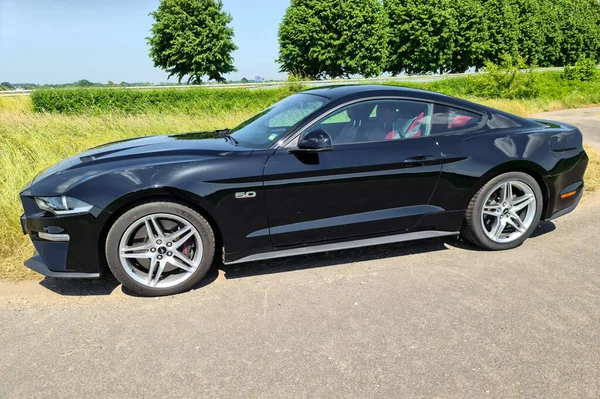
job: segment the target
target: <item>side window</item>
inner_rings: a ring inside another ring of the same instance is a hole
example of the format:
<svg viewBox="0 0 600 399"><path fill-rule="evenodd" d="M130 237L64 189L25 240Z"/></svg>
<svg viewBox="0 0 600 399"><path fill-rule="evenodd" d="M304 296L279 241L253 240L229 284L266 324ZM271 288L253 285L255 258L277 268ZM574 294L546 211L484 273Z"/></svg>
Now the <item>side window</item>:
<svg viewBox="0 0 600 399"><path fill-rule="evenodd" d="M496 129L513 128L522 126L518 122L503 115L496 113L491 113L487 121L486 126L491 129Z"/></svg>
<svg viewBox="0 0 600 399"><path fill-rule="evenodd" d="M321 129L327 132L332 138L334 145L385 141L423 137L429 134L432 105L428 103L405 100L371 100L348 105L327 116L306 130L306 132Z"/></svg>
<svg viewBox="0 0 600 399"><path fill-rule="evenodd" d="M431 135L432 135L468 129L477 126L481 121L483 117L482 115L464 110L436 104L434 107L434 113L432 119Z"/></svg>

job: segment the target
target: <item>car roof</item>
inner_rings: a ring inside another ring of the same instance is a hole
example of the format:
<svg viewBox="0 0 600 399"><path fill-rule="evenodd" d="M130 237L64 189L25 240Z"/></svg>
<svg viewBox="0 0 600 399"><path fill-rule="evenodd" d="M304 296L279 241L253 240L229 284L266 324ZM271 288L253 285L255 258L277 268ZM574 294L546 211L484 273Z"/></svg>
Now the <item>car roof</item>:
<svg viewBox="0 0 600 399"><path fill-rule="evenodd" d="M364 84L350 84L348 85L336 85L307 89L304 93L316 94L327 98L331 100L336 100L341 98L359 93L364 93L379 94L383 95L391 93L398 95L410 97L422 97L427 98L431 96L438 96L449 97L442 94L424 90L392 85Z"/></svg>
<svg viewBox="0 0 600 399"><path fill-rule="evenodd" d="M399 86L370 84L371 85L361 84L355 84L353 85L341 85L313 88L303 91L303 93L318 95L329 99L332 101L341 101L354 99L363 97L394 96L404 97L418 99L428 101L445 103L468 109L475 109L480 111L491 110L490 108L468 101L436 92Z"/></svg>

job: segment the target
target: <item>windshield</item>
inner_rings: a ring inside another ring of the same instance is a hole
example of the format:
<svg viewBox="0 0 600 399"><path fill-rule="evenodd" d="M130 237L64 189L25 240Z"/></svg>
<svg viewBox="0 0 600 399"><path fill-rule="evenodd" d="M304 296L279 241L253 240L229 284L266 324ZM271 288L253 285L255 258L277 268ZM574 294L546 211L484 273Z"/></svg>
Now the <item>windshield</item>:
<svg viewBox="0 0 600 399"><path fill-rule="evenodd" d="M256 148L268 148L270 145L286 135L294 126L304 118L323 106L328 100L322 97L314 95L300 93L288 97L261 112L230 131L232 137L242 146Z"/></svg>

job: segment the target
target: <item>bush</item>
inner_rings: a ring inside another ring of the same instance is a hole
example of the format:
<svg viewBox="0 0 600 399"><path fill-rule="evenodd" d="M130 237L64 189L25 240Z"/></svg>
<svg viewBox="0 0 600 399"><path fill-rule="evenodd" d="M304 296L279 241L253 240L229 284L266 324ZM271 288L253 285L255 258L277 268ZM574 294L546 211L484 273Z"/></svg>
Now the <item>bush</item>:
<svg viewBox="0 0 600 399"><path fill-rule="evenodd" d="M533 98L538 96L539 91L536 85L536 77L531 68L527 66L521 57L513 57L506 54L502 56L499 64L495 64L488 61L485 66L485 73L478 77L481 93L488 98L519 99Z"/></svg>
<svg viewBox="0 0 600 399"><path fill-rule="evenodd" d="M585 56L581 56L575 64L574 66L565 66L564 70L561 76L563 79L573 81L592 81L598 79L598 73L597 64L595 60L591 58Z"/></svg>
<svg viewBox="0 0 600 399"><path fill-rule="evenodd" d="M458 97L477 97L499 99L529 99L539 97L541 88L538 81L544 73L534 72L531 67L527 67L521 57L514 58L509 55L504 55L499 65L486 61L485 73L436 81L423 85L427 89Z"/></svg>
<svg viewBox="0 0 600 399"><path fill-rule="evenodd" d="M118 112L128 114L138 114L155 112L162 113L182 113L194 115L211 114L217 114L240 110L257 112L284 98L299 89L300 85L291 85L287 87L270 89L220 89L200 88L141 90L133 90L118 88L60 89L46 89L34 91L31 96L34 110L40 112L71 114L95 114L109 112Z"/></svg>
<svg viewBox="0 0 600 399"><path fill-rule="evenodd" d="M303 90L308 88L304 86L304 81L308 80L308 78L299 75L295 75L290 73L288 76L287 85L288 89L292 92L298 92Z"/></svg>

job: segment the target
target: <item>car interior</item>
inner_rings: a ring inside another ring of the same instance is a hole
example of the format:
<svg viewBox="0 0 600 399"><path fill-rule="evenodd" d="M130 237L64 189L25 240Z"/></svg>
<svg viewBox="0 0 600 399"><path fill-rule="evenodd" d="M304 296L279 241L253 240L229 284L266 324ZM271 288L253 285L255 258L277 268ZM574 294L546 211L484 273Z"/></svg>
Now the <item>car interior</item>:
<svg viewBox="0 0 600 399"><path fill-rule="evenodd" d="M422 137L450 132L461 131L478 126L484 115L446 106L416 101L402 100L379 100L361 102L347 106L309 128L305 133L319 129L323 130L331 136L333 145L339 145L397 140Z"/></svg>
<svg viewBox="0 0 600 399"><path fill-rule="evenodd" d="M318 124L314 129L323 129L331 136L334 144L346 144L392 140L417 137L428 135L429 121L431 113L432 104L409 101L370 101L352 105L336 113Z"/></svg>

